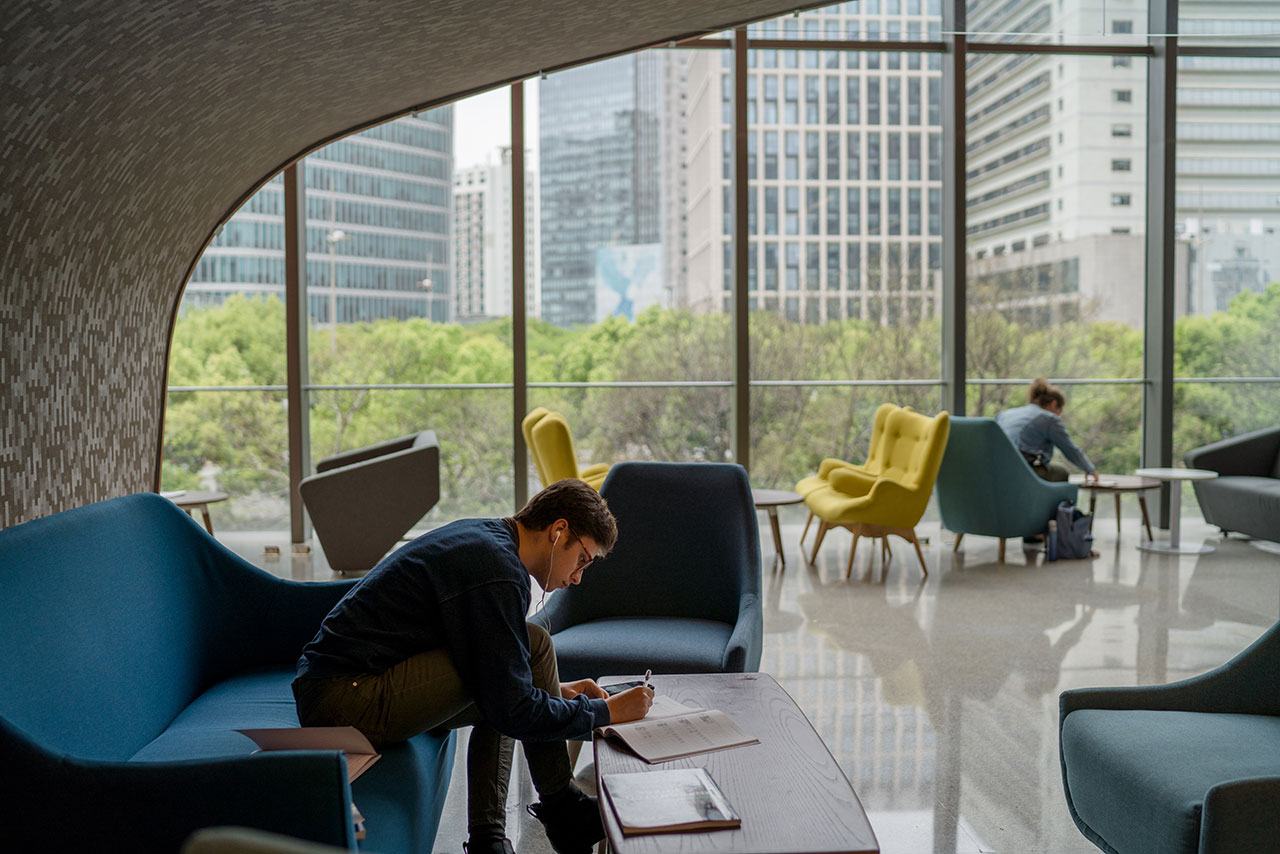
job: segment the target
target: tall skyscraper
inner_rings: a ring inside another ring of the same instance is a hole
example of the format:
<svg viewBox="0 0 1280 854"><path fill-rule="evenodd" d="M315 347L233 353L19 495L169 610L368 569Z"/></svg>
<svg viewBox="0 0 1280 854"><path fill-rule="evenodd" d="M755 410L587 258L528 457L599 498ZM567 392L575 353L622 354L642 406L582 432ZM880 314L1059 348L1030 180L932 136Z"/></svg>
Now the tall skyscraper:
<svg viewBox="0 0 1280 854"><path fill-rule="evenodd" d="M430 317L441 322L451 318L450 249L453 107L443 107L389 122L331 144L307 157L304 166L307 202L307 284L310 315L316 322L329 323L335 307L338 323L382 318ZM186 290L185 306L217 304L232 294L273 294L283 298L284 277L283 180L277 177L258 192L228 221L202 257Z"/></svg>
<svg viewBox="0 0 1280 854"><path fill-rule="evenodd" d="M747 83L749 264L747 273L750 307L807 323L855 317L890 324L928 317L938 310L941 264L941 63L937 54L774 50L751 50ZM692 58L688 78L688 303L700 311L728 310L732 280L732 86L731 55L700 51ZM847 3L753 26L749 35L765 38L918 39L939 33L939 3L914 1L903 3Z"/></svg>
<svg viewBox="0 0 1280 854"><path fill-rule="evenodd" d="M540 82L539 96L542 319L561 326L595 322L604 310L597 302L600 278L621 265L661 266L662 219L661 116L663 107L661 51L647 51L559 72Z"/></svg>
<svg viewBox="0 0 1280 854"><path fill-rule="evenodd" d="M511 148L503 145L498 151L498 160L458 170L454 175L454 311L456 319L464 321L511 315L513 270ZM531 316L538 316L540 309L539 232L536 199L537 176L533 169L525 168L525 286L528 311Z"/></svg>

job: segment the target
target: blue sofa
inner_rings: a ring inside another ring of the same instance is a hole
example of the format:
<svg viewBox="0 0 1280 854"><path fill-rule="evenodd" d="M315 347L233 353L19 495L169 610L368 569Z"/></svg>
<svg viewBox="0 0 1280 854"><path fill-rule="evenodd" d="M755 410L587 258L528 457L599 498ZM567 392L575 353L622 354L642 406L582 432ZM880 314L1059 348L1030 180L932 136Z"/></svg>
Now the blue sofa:
<svg viewBox="0 0 1280 854"><path fill-rule="evenodd" d="M1270 428L1230 438L1186 452L1184 459L1188 467L1212 470L1220 475L1213 480L1192 481L1205 522L1221 527L1224 533L1234 532L1261 539L1280 542L1280 428Z"/></svg>
<svg viewBox="0 0 1280 854"><path fill-rule="evenodd" d="M581 584L552 593L544 609L531 619L552 633L561 678L566 681L610 675L639 674L648 669L661 673L749 672L758 670L762 647L761 559L758 524L748 477L742 466L718 463L625 462L614 465L600 490L618 521L619 539L611 555L585 572Z"/></svg>
<svg viewBox="0 0 1280 854"><path fill-rule="evenodd" d="M1103 851L1124 854L1226 854L1230 852L1276 851L1280 840L1280 694L1280 627L1278 623L1225 665L1190 679L1165 685L1070 690L1060 696L1060 760L1069 812L1082 833Z"/></svg>
<svg viewBox="0 0 1280 854"><path fill-rule="evenodd" d="M12 850L95 850L176 851L195 829L215 825L249 826L350 849L356 847L350 815L352 799L367 819L366 849L387 852L430 852L452 769L454 738L424 734L384 752L382 759L350 786L342 753L313 751L259 754L237 728L298 726L290 686L299 652L352 582L305 584L281 580L252 566L222 546L169 501L151 493L101 502L0 531L0 584L4 591L0 638L0 821Z"/></svg>

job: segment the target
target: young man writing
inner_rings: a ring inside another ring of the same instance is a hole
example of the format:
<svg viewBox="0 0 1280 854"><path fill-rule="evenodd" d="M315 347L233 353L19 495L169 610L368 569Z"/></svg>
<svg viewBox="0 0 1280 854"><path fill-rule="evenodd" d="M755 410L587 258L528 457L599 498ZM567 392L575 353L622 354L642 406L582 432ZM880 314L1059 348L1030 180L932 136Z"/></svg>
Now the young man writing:
<svg viewBox="0 0 1280 854"><path fill-rule="evenodd" d="M383 560L335 606L301 656L293 689L300 722L305 726L355 726L378 748L430 730L473 726L467 758L469 854L512 854L511 843L505 837L505 806L515 739L522 742L540 802L529 809L543 824L553 848L561 854L585 854L604 836L596 803L575 786L564 740L588 734L594 727L643 718L652 703L652 689L640 686L610 698L592 679L560 684L550 635L525 619L531 605L531 579L547 592L579 583L586 568L615 545L617 526L602 497L580 480L560 480L534 496L514 518L459 520L420 537Z"/></svg>

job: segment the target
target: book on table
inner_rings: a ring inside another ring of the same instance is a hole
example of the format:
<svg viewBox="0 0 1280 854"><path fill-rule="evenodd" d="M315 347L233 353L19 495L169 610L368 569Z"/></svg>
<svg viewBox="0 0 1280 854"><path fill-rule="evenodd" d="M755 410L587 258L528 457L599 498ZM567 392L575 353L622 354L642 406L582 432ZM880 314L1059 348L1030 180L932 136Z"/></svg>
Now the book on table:
<svg viewBox="0 0 1280 854"><path fill-rule="evenodd" d="M685 832L741 827L741 820L707 771L702 768L606 774L602 778L606 796L624 835Z"/></svg>
<svg viewBox="0 0 1280 854"><path fill-rule="evenodd" d="M663 695L657 695L647 717L636 721L602 727L597 731L603 736L617 738L641 758L651 764L758 742L757 738L743 733L729 716L718 710L709 710L687 706Z"/></svg>

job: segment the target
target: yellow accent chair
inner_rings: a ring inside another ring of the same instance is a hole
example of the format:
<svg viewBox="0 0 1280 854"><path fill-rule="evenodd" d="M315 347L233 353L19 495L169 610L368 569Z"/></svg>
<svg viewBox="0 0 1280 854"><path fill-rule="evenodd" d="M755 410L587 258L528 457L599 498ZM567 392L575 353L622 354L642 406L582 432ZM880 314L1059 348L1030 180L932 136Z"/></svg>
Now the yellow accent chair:
<svg viewBox="0 0 1280 854"><path fill-rule="evenodd" d="M923 573L927 577L928 569L914 529L922 516L932 493L949 435L950 415L945 411L931 417L897 406L877 411L877 421L884 418L871 455L864 466L840 465L829 467L826 485L815 488L805 496L805 502L819 524L810 564L814 561L827 532L834 527L845 527L854 535L845 576L851 577L858 542L861 537L880 538L882 555L888 555L888 535L899 536L914 546Z"/></svg>
<svg viewBox="0 0 1280 854"><path fill-rule="evenodd" d="M610 468L608 464L595 464L584 467L579 466L570 428L565 418L560 413L537 406L522 420L522 431L541 483L544 487L564 478L579 478L599 491Z"/></svg>
<svg viewBox="0 0 1280 854"><path fill-rule="evenodd" d="M828 486L830 473L837 468L853 468L873 477L879 473L879 460L876 454L889 413L900 408L890 403L884 403L879 406L875 412L866 463L858 464L835 458L826 458L821 461L818 473L805 478L797 483L795 491L802 496L807 496L811 493ZM810 509L800 540L802 547L815 516Z"/></svg>

